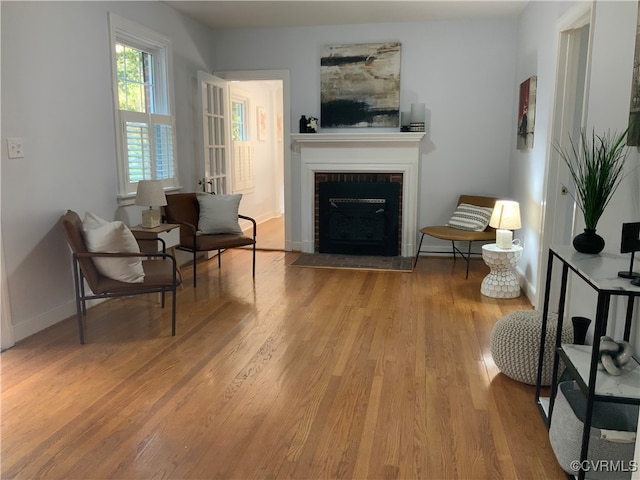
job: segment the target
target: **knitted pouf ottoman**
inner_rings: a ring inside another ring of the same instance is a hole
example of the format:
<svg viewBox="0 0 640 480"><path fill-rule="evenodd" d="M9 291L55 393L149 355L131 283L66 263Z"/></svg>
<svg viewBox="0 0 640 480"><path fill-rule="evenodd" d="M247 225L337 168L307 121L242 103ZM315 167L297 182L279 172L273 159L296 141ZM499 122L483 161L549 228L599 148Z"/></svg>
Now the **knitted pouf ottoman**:
<svg viewBox="0 0 640 480"><path fill-rule="evenodd" d="M536 385L542 321L542 312L533 310L515 311L506 315L495 323L490 338L490 350L496 366L506 375L515 380L532 385ZM542 377L542 385L550 385L552 380L553 361L555 345L555 335L557 323L557 314L549 313L546 329L545 346ZM562 332L562 343L573 343L573 327L570 321L564 321ZM561 376L563 368L561 364L559 374Z"/></svg>

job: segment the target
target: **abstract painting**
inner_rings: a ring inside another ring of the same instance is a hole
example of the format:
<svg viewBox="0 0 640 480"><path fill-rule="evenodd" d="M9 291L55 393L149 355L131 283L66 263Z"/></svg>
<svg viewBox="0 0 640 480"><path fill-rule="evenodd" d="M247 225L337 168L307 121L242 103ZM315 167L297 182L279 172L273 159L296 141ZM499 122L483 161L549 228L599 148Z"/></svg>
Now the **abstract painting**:
<svg viewBox="0 0 640 480"><path fill-rule="evenodd" d="M520 91L517 130L517 150L528 150L533 148L534 137L535 115L536 92L537 76L532 76L520 84Z"/></svg>
<svg viewBox="0 0 640 480"><path fill-rule="evenodd" d="M325 128L346 127L399 127L400 89L400 66L401 44L397 42L381 43L325 46L321 56L321 126Z"/></svg>

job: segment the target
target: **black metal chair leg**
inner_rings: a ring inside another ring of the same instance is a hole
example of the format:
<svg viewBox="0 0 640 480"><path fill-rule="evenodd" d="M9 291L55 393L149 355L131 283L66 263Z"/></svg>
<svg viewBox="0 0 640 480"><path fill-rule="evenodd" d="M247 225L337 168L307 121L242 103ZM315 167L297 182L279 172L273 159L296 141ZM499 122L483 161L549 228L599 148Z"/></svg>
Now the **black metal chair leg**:
<svg viewBox="0 0 640 480"><path fill-rule="evenodd" d="M253 249L253 256L252 271L252 275L255 279L256 263L256 244L254 240Z"/></svg>
<svg viewBox="0 0 640 480"><path fill-rule="evenodd" d="M175 336L176 332L176 304L177 288L176 273L174 268L174 276L172 290L172 336Z"/></svg>
<svg viewBox="0 0 640 480"><path fill-rule="evenodd" d="M221 254L222 250L220 249L218 249L218 266L220 270L221 267Z"/></svg>
<svg viewBox="0 0 640 480"><path fill-rule="evenodd" d="M468 244L468 248L466 260L466 275L465 279L468 279L470 262L471 248L471 241L469 241Z"/></svg>
<svg viewBox="0 0 640 480"><path fill-rule="evenodd" d="M455 261L457 257L456 258L456 253L455 242L453 241L451 241L452 245L452 250L454 261Z"/></svg>
<svg viewBox="0 0 640 480"><path fill-rule="evenodd" d="M196 277L197 279L196 270L196 252L194 249L193 254L193 283L194 289L196 286Z"/></svg>
<svg viewBox="0 0 640 480"><path fill-rule="evenodd" d="M77 317L78 323L79 339L81 344L84 344L84 326L83 324L84 320L83 316L84 300L81 300L81 290L80 286L83 281L81 273L79 271L79 266L77 262L77 258L74 252L73 257L74 281L75 287L76 301Z"/></svg>
<svg viewBox="0 0 640 480"><path fill-rule="evenodd" d="M414 268L416 267L418 259L420 254L422 242L423 242L424 234L422 234L420 240L419 245L417 250L416 255L414 262Z"/></svg>

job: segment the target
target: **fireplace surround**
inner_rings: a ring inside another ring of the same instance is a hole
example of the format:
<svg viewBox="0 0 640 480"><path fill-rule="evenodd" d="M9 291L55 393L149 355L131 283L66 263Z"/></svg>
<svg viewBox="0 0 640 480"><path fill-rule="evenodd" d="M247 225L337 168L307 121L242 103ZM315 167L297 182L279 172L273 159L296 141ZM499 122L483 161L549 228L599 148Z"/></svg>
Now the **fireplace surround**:
<svg viewBox="0 0 640 480"><path fill-rule="evenodd" d="M410 257L415 255L417 235L417 212L420 148L420 142L424 136L424 132L361 132L357 133L335 133L291 134L293 153L299 153L301 180L300 191L301 213L301 230L302 252L311 253L316 251L315 199L316 191L315 173L378 173L401 174L403 179L402 184L400 226L400 255Z"/></svg>

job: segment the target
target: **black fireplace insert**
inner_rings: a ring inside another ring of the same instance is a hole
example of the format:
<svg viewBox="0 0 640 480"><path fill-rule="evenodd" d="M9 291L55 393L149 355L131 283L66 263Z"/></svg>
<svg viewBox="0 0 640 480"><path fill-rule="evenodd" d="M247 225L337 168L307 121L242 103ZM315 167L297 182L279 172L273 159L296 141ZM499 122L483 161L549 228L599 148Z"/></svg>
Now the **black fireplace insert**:
<svg viewBox="0 0 640 480"><path fill-rule="evenodd" d="M320 182L319 187L319 253L339 253L346 254L396 256L399 252L399 219L400 183L343 182Z"/></svg>

